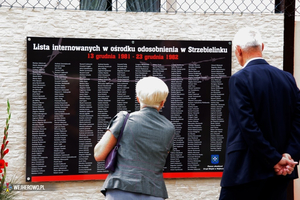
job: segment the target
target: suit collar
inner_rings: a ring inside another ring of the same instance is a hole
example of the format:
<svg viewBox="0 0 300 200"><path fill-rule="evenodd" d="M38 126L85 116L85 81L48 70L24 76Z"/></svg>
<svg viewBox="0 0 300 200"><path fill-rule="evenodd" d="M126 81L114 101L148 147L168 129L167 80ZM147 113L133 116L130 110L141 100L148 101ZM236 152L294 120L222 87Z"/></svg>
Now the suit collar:
<svg viewBox="0 0 300 200"><path fill-rule="evenodd" d="M244 66L245 67L250 66L248 65L259 64L267 64L267 62L261 57L255 57L257 58L253 58L249 60L248 60Z"/></svg>

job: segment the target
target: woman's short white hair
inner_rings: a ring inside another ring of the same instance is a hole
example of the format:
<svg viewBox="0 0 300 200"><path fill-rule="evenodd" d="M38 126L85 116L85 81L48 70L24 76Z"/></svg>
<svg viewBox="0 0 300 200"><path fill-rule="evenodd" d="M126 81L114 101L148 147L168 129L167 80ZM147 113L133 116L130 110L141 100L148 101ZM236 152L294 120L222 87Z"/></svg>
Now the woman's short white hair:
<svg viewBox="0 0 300 200"><path fill-rule="evenodd" d="M245 28L241 28L236 34L233 40L233 47L240 46L242 50L243 49L246 49L250 47L258 47L262 48L262 43L263 43L260 32L254 28L248 27L243 27Z"/></svg>
<svg viewBox="0 0 300 200"><path fill-rule="evenodd" d="M136 94L139 99L142 106L146 106L158 108L160 106L161 102L166 100L167 96L168 96L169 90L165 82L160 79L159 78L150 76L151 77L146 77L138 81L136 85Z"/></svg>

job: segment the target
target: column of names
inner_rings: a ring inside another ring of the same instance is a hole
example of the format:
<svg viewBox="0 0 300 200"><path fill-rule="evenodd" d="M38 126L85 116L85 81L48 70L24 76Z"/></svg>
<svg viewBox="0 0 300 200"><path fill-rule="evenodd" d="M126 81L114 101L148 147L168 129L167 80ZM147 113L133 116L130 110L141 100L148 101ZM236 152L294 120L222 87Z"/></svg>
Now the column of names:
<svg viewBox="0 0 300 200"><path fill-rule="evenodd" d="M184 120L182 115L184 106L183 97L184 99L184 90L182 84L183 84L182 73L185 70L184 65L178 64L172 64L171 67L171 87L170 91L171 111L171 122L174 124L176 133L174 140L174 146L173 150L170 155L170 171L183 171L185 157L184 159L184 156L185 140L184 136L181 135L182 131L183 121Z"/></svg>
<svg viewBox="0 0 300 200"><path fill-rule="evenodd" d="M127 63L117 63L117 104L117 112L122 111L126 111L131 112L128 108L127 103L128 105L128 99L130 102L131 98L130 96L127 92L129 88L129 75L130 71L127 66Z"/></svg>
<svg viewBox="0 0 300 200"><path fill-rule="evenodd" d="M93 152L93 146L91 138L94 134L93 129L94 124L92 122L93 116L94 114L91 99L90 77L93 70L93 63L80 63L79 66L79 142L78 165L78 173L88 173L93 169L91 168L92 162L88 161L93 159L91 152Z"/></svg>
<svg viewBox="0 0 300 200"><path fill-rule="evenodd" d="M44 173L46 168L45 161L48 157L43 155L45 152L45 145L46 141L44 139L46 136L45 132L46 130L45 124L48 123L45 119L46 114L44 106L44 102L46 101L46 97L44 93L45 83L42 79L42 74L45 72L44 67L46 63L34 62L32 64L32 148L31 173L35 175L40 175Z"/></svg>
<svg viewBox="0 0 300 200"><path fill-rule="evenodd" d="M66 153L66 149L67 139L68 135L67 130L68 123L67 122L66 117L70 115L70 113L66 112L70 105L65 99L65 95L71 92L66 86L70 84L67 78L68 72L63 69L71 63L55 63L55 67L54 94L54 114L55 112L54 119L54 143L53 166L53 174L62 174L69 171L69 167L67 163L70 157L70 154Z"/></svg>
<svg viewBox="0 0 300 200"><path fill-rule="evenodd" d="M151 73L150 64L148 63L137 63L139 64L135 64L135 80L138 81L143 78L148 76L152 74ZM140 105L137 101L136 99L135 102L135 109L136 111L140 110Z"/></svg>
<svg viewBox="0 0 300 200"><path fill-rule="evenodd" d="M111 77L112 67L109 63L98 63L98 90L97 94L98 98L97 100L98 104L97 125L97 142L101 139L104 133L111 118L109 114L109 109L111 101L110 97L110 93L112 88L113 83L110 78ZM106 172L108 171L104 169L104 162L97 162L97 172Z"/></svg>
<svg viewBox="0 0 300 200"><path fill-rule="evenodd" d="M201 82L201 68L200 64L188 64L188 78L189 76L188 83L188 114L187 141L188 145L187 146L187 165L189 171L195 171L200 170L201 156L200 148L202 143L201 138L202 124L199 120L199 116L200 112L199 107L202 101L200 93L201 87L200 88Z"/></svg>
<svg viewBox="0 0 300 200"><path fill-rule="evenodd" d="M210 151L215 152L221 152L224 137L223 134L223 129L221 125L224 121L222 114L222 110L225 105L222 96L225 94L221 92L224 89L223 86L222 78L225 77L224 69L222 64L212 64L211 67L211 121L210 128L211 126L210 135Z"/></svg>

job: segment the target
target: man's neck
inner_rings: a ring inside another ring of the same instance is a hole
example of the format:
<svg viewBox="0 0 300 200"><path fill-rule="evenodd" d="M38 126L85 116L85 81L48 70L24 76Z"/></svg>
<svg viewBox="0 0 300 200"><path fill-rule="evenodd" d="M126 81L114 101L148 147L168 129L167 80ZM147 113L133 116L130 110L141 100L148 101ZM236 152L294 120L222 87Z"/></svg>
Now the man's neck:
<svg viewBox="0 0 300 200"><path fill-rule="evenodd" d="M262 51L258 49L258 47L254 48L248 48L247 50L243 50L242 53L242 61L244 62L240 64L244 64L241 66L246 66L247 63L249 63L249 61L257 58L262 58Z"/></svg>

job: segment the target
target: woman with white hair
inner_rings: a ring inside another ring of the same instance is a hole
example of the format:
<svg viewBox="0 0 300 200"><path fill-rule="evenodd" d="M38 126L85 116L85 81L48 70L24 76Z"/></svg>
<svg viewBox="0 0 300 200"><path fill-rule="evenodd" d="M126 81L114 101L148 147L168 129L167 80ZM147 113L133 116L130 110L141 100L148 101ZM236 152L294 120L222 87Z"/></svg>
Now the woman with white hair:
<svg viewBox="0 0 300 200"><path fill-rule="evenodd" d="M167 85L160 79L155 77L145 77L137 82L136 89L137 100L140 104L140 111L131 112L124 129L123 135L120 141L120 147L118 151L118 160L116 168L114 172L110 172L104 183L101 192L106 196L106 200L119 199L156 200L160 200L168 198L167 192L163 177L163 169L169 152L172 148L175 131L174 125L159 112L162 108L165 102L169 92ZM94 149L94 156L96 161L101 161L105 160L107 156L116 143L121 128L127 112L122 110L111 120L105 133L102 138L97 144Z"/></svg>

